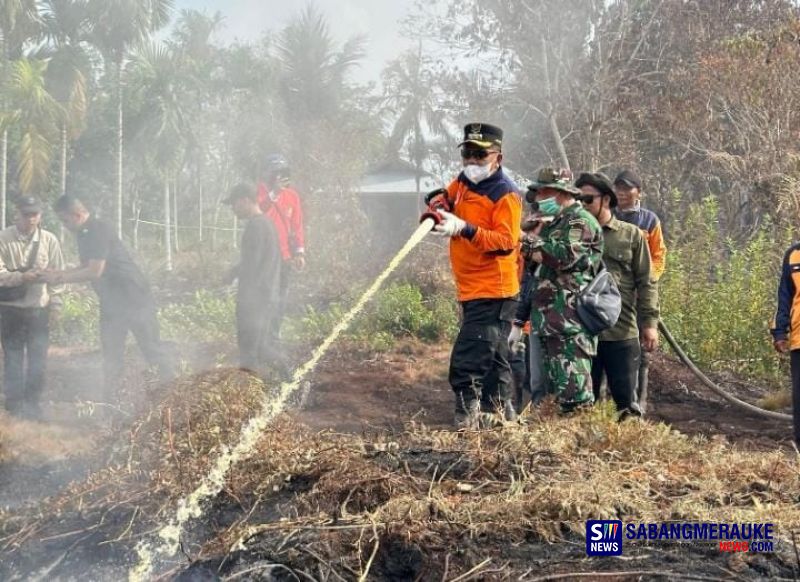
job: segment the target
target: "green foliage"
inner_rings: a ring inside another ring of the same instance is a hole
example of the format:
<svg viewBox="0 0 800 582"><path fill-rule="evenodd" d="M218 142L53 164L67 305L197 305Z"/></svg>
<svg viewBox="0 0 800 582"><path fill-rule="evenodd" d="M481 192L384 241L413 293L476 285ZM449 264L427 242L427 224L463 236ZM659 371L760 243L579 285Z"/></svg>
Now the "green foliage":
<svg viewBox="0 0 800 582"><path fill-rule="evenodd" d="M92 294L85 294L69 293L64 296L61 315L51 330L51 341L57 345L94 345L98 342L99 308L96 297Z"/></svg>
<svg viewBox="0 0 800 582"><path fill-rule="evenodd" d="M452 337L457 329L457 317L453 301L438 295L426 299L418 287L408 283L398 283L390 286L377 297L375 302L368 312L361 327L368 333L388 333L395 337L416 337L426 341L435 341Z"/></svg>
<svg viewBox="0 0 800 582"><path fill-rule="evenodd" d="M453 300L441 295L424 298L419 288L407 283L393 285L381 292L344 333L344 337L374 351L386 351L392 347L397 338L416 337L425 341L434 341L451 338L457 330L458 320ZM164 306L159 313L162 336L166 339L180 342L231 341L236 337L235 314L235 295L207 290L199 290L189 300ZM73 294L66 295L61 318L52 331L53 343L60 345L94 345L98 337L99 306L94 295ZM283 335L288 342L315 346L325 339L331 331L342 319L351 302L344 305L336 303L324 310L308 306L303 314L297 317L288 317L283 328Z"/></svg>
<svg viewBox="0 0 800 582"><path fill-rule="evenodd" d="M458 332L459 326L459 318L456 305L451 297L438 294L432 297L427 303L430 309L431 314L429 319L421 326L419 335L422 339L429 340L436 340L453 339Z"/></svg>
<svg viewBox="0 0 800 582"><path fill-rule="evenodd" d="M235 297L230 294L208 290L198 290L189 302L169 305L160 310L160 318L162 335L168 339L190 342L220 340L230 340L236 336L235 319Z"/></svg>
<svg viewBox="0 0 800 582"><path fill-rule="evenodd" d="M383 290L356 320L344 334L348 339L362 343L368 348L377 351L384 351L392 346L395 339L415 337L427 341L436 341L453 337L458 327L458 319L454 302L442 295L434 295L426 299L418 287L407 283L396 283ZM284 328L286 337L291 341L316 344L323 340L343 317L346 309L340 304L334 304L326 311L320 311L309 306L303 315L297 318L290 318Z"/></svg>
<svg viewBox="0 0 800 582"><path fill-rule="evenodd" d="M709 197L701 203L690 205L685 222L677 233L675 246L669 248L667 270L660 284L662 318L688 353L701 368L717 371L729 371L755 380L770 383L782 382L787 375L786 362L774 354L768 329L775 310L776 292L780 272L782 241L776 239L771 224L764 225L753 238L743 244L737 244L722 234L717 227L718 207L715 199Z"/></svg>

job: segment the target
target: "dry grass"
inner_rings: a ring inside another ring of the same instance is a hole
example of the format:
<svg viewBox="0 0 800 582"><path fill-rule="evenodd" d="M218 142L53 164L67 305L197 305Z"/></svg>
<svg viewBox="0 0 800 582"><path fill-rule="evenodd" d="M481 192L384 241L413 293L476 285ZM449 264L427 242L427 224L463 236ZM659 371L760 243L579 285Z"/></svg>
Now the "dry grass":
<svg viewBox="0 0 800 582"><path fill-rule="evenodd" d="M368 441L357 436L309 432L282 416L263 435L253 455L232 469L224 491L208 510L212 515L222 507L235 507L236 519L221 526L216 518L209 520L191 555L195 558L223 557L248 548L299 571L338 570L348 579L385 566L387 546L395 553L414 548L429 569L463 574L476 564L449 552L463 540L500 539L508 549L519 543L543 543L581 535L587 518L614 518L629 521L703 520L722 522L775 522L779 537L800 526L798 459L786 452L758 453L734 449L721 440L687 437L659 424L641 423L616 424L608 408L600 408L573 418L560 418L549 408L527 419L527 424L469 433L434 431L412 423L404 433ZM234 443L240 426L254 413L264 385L242 372L230 370L211 373L182 383L169 398L136 423L117 463L52 502L45 513L15 515L6 521L0 543L4 561L15 552L28 550L44 537L97 528L127 552L143 533L162 521L177 499L194 489L220 447Z"/></svg>
<svg viewBox="0 0 800 582"><path fill-rule="evenodd" d="M97 445L95 438L73 428L51 424L46 425L42 423L23 420L11 416L4 412L0 412L0 463L14 462L27 465L36 465L43 462L60 461L89 454Z"/></svg>
<svg viewBox="0 0 800 582"><path fill-rule="evenodd" d="M786 390L781 390L767 394L756 403L761 407L767 410L779 411L792 406L792 396L790 391Z"/></svg>

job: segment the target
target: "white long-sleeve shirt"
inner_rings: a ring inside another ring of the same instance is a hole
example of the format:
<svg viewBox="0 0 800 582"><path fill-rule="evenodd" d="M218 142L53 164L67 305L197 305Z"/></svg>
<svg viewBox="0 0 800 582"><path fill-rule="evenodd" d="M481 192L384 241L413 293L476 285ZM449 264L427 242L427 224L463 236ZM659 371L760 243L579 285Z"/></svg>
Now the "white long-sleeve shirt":
<svg viewBox="0 0 800 582"><path fill-rule="evenodd" d="M0 287L10 287L22 284L22 273L18 270L26 268L33 246L38 238L40 243L36 258L33 265L33 269L45 269L64 270L64 261L59 241L55 235L43 229L39 229L29 236L25 236L19 232L16 226L12 226L0 232ZM28 286L28 290L23 298L12 302L0 302L0 306L11 306L23 308L44 308L52 303L60 302L58 295L64 291L64 285L49 285L42 283L33 283Z"/></svg>

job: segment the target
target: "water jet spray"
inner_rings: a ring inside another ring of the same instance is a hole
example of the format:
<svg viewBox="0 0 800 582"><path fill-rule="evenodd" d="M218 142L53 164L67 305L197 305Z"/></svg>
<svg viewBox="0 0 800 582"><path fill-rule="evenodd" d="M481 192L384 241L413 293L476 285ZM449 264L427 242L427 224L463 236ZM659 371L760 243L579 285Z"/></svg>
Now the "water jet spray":
<svg viewBox="0 0 800 582"><path fill-rule="evenodd" d="M223 488L228 472L235 463L247 459L254 449L263 431L272 420L285 409L294 393L298 390L306 376L312 372L329 349L377 292L391 273L395 271L408 254L417 246L441 219L437 214L435 218L426 214L421 219L421 223L408 241L359 299L315 350L309 360L295 370L291 380L282 384L277 395L264 395L260 410L243 428L238 442L235 446L223 449L208 473L193 492L179 501L174 517L165 525L158 530L156 539L140 541L136 548L138 562L129 570L128 577L131 582L140 582L151 578L159 561L174 556L180 548L180 539L187 521L203 516L203 502L217 495Z"/></svg>

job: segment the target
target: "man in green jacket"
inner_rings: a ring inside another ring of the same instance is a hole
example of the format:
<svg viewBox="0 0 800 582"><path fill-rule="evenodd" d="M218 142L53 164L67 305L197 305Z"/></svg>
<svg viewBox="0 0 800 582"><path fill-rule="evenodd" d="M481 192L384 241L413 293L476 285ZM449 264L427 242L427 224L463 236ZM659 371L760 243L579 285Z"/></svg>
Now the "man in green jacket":
<svg viewBox="0 0 800 582"><path fill-rule="evenodd" d="M622 297L622 310L616 325L600 334L597 353L592 362L592 379L596 400L599 395L600 384L604 373L607 377L609 389L619 412L619 420L634 416L639 417L643 413L637 401L636 390L641 349L649 352L657 348L659 312L656 285L652 279L650 253L642 232L636 226L618 220L612 211L617 206L617 198L609 179L602 174L583 173L574 185L582 190L585 207L597 219L603 230L604 243L603 260L617 283ZM641 347L638 320L641 324Z"/></svg>

